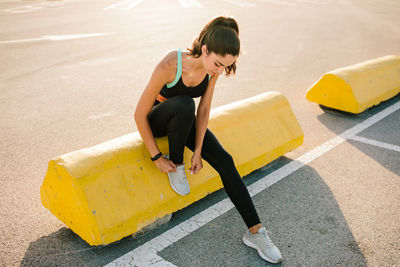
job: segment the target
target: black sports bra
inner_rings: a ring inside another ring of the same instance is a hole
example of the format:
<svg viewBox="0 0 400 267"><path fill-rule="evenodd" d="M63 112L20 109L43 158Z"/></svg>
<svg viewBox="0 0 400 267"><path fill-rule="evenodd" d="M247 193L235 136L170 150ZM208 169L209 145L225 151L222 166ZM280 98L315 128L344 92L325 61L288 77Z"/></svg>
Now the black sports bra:
<svg viewBox="0 0 400 267"><path fill-rule="evenodd" d="M206 75L200 84L192 87L188 87L183 83L182 78L182 50L178 48L177 59L177 67L176 76L173 82L164 85L160 92L155 104L157 104L168 98L173 97L179 95L187 95L193 98L201 97L205 92L207 88L210 77L209 75Z"/></svg>

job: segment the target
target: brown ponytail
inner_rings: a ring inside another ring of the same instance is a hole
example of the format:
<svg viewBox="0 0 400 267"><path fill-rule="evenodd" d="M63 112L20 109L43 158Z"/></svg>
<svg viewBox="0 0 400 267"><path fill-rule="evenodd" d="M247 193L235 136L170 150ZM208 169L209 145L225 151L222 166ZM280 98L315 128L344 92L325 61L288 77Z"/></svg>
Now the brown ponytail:
<svg viewBox="0 0 400 267"><path fill-rule="evenodd" d="M207 23L199 35L194 41L190 49L189 47L188 49L191 55L197 58L202 55L201 49L202 45L206 45L208 51L223 56L227 54L235 56L238 56L240 52L240 48L239 31L237 22L233 18L220 16L215 18ZM233 64L225 68L226 75L234 74L236 70L236 61Z"/></svg>

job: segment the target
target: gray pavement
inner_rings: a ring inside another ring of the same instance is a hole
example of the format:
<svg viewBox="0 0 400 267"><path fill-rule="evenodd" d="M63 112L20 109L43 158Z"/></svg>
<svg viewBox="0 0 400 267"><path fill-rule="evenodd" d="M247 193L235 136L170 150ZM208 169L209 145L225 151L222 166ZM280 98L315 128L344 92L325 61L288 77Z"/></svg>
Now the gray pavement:
<svg viewBox="0 0 400 267"><path fill-rule="evenodd" d="M233 78L221 78L218 82L212 105L216 107L268 91L280 91L287 97L305 133L304 145L282 157L272 164L244 178L245 183L250 186L347 130L400 101L400 95L356 116L325 110L305 99L305 91L327 71L389 54L400 55L400 2L387 0L285 0L223 1L197 0L203 7L190 6L190 1L160 0L128 1L115 5L120 1L108 0L23 1L1 0L0 5L0 138L0 186L1 190L0 223L0 266L101 266L117 260L122 256L226 198L226 193L221 190L174 214L170 222L137 238L128 237L108 246L90 247L41 205L39 190L47 169L47 164L53 157L103 142L136 131L132 113L156 63L170 49L188 47L206 21L217 15L232 15L239 21L241 39L245 53L239 57L238 74ZM400 111L396 111L356 135L389 144L389 149L359 141L347 140L254 196L253 199L262 219L285 258L283 266L400 266L400 161L399 152L392 149L400 146ZM240 243L245 226L236 210L232 209L157 253L166 261L179 266L261 266L269 264L260 260L256 252ZM103 33L85 38L73 35Z"/></svg>

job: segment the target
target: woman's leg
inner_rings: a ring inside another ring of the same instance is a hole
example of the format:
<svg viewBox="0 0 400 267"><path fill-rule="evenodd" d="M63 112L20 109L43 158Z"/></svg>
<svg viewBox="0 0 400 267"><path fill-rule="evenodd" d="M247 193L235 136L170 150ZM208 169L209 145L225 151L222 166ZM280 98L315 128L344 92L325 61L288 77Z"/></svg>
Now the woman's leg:
<svg viewBox="0 0 400 267"><path fill-rule="evenodd" d="M224 149L215 136L208 128L203 141L202 154L202 158L206 160L219 174L228 196L239 212L248 228L250 228L259 224L261 228L260 220L248 191L241 178L234 164L232 156ZM188 137L186 146L193 151L195 147L195 137L196 133L195 122L195 118L193 124L193 125Z"/></svg>
<svg viewBox="0 0 400 267"><path fill-rule="evenodd" d="M148 120L153 133L154 137L168 136L170 160L179 165L183 163L183 154L186 141L193 123L195 108L194 102L192 98L184 95L169 98L163 102L153 107L152 111L148 114Z"/></svg>

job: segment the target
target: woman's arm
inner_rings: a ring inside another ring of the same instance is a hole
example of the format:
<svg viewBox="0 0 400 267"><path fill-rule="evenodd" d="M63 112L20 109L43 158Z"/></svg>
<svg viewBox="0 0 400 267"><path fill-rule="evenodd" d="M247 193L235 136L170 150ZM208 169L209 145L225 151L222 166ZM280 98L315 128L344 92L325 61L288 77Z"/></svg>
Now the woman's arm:
<svg viewBox="0 0 400 267"><path fill-rule="evenodd" d="M191 173L196 174L202 169L201 151L202 151L203 142L209 119L211 103L212 98L216 82L218 78L218 74L216 74L211 77L207 89L205 93L201 99L197 110L196 129L195 147L191 162L192 165L190 169Z"/></svg>
<svg viewBox="0 0 400 267"><path fill-rule="evenodd" d="M137 105L134 116L137 128L146 146L152 157L158 154L160 151L156 144L155 140L148 121L147 117L151 110L153 106L157 96L161 90L164 85L169 82L175 73L176 67L176 51L167 54L156 67L152 74L150 79L141 96Z"/></svg>

